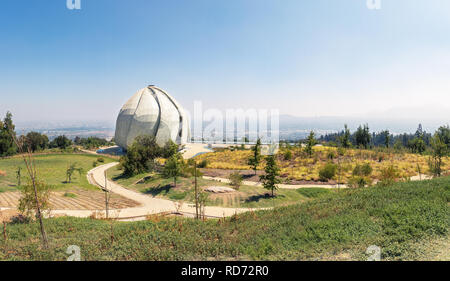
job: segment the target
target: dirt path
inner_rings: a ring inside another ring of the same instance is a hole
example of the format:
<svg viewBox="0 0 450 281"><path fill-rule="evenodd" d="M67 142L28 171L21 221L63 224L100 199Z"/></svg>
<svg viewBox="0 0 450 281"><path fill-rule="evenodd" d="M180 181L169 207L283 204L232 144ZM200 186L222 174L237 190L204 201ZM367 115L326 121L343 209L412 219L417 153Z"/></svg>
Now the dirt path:
<svg viewBox="0 0 450 281"><path fill-rule="evenodd" d="M278 188L285 189L289 189L310 188L331 188L329 189L336 188L348 188L347 186L342 184L338 186L338 185L313 184L291 185L285 184L277 184ZM230 180L225 178L215 177L203 176L203 179L216 181L224 183L230 183ZM242 185L253 186L262 187L262 183L253 181L242 181Z"/></svg>
<svg viewBox="0 0 450 281"><path fill-rule="evenodd" d="M348 186L344 184L337 185L337 184L331 185L333 184L300 184L296 185L286 184L277 184L278 188L285 189L289 189L312 188L326 188L331 189L344 188L348 188ZM203 179L216 181L224 183L230 183L230 180L225 178L217 177L203 176ZM417 175L417 176L410 177L411 181L415 181L428 180L433 178L431 176L423 175ZM242 185L262 187L262 183L253 181L242 181Z"/></svg>

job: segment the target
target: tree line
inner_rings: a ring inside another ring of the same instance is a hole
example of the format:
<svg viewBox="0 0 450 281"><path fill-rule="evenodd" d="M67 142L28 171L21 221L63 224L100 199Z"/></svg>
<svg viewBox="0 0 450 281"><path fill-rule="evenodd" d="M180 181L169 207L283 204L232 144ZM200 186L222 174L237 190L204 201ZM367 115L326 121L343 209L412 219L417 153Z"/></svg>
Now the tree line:
<svg viewBox="0 0 450 281"><path fill-rule="evenodd" d="M450 133L450 126L441 126L434 134L424 131L421 123L414 134L402 133L404 134L393 135L388 129L380 132L370 132L369 127L366 123L365 125L360 125L355 132L351 133L346 124L343 130L337 133L329 134L320 137L318 141L334 146L341 146L345 148L355 147L356 148L363 148L367 149L377 147L393 148L398 150L407 149L413 153L422 153L432 147L433 139L436 134L448 144L448 140Z"/></svg>
<svg viewBox="0 0 450 281"><path fill-rule="evenodd" d="M80 146L86 149L95 149L104 146L112 145L113 143L102 138L94 137L90 137L84 138L76 137L73 141L64 135L61 135L51 139L47 135L37 132L31 131L24 135L21 135L17 137L19 145L24 146L19 148L12 138L11 133L15 138L17 135L12 118L13 117L11 113L7 112L3 120L0 120L0 157L5 157L12 156L18 153L22 147L26 152L29 147L32 153L54 148L64 150L76 145Z"/></svg>

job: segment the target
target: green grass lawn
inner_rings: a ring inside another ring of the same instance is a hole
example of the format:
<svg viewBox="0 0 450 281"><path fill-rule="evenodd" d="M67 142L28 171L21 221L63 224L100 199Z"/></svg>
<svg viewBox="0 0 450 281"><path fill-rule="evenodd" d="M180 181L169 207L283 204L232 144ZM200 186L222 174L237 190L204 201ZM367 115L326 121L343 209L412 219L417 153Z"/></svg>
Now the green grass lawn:
<svg viewBox="0 0 450 281"><path fill-rule="evenodd" d="M81 249L82 260L284 260L318 260L339 259L366 260L366 248L374 244L380 247L383 260L412 260L421 258L427 247L414 247L419 243L426 246L431 241L448 238L450 218L449 202L450 198L450 177L421 182L398 183L392 186L342 190L337 193L330 193L307 202L268 210L245 213L227 219L200 221L184 218L164 218L138 222L114 222L111 228L111 222L89 219L66 218L48 219L44 221L49 236L50 250L42 250L39 238L39 229L37 223L6 225L8 241L0 240L0 260L65 260L68 256L64 253L69 245L78 245Z"/></svg>
<svg viewBox="0 0 450 281"><path fill-rule="evenodd" d="M34 158L37 169L38 177L51 187L53 189L69 189L72 187L80 187L90 189L94 189L95 187L89 184L86 177L86 173L93 168L93 162L97 160L98 156L85 154L49 154L47 155L36 155ZM21 157L13 157L15 158L0 159L0 170L5 171L7 176L3 177L0 177L0 192L17 190L17 181L16 174L18 167L21 167L22 184L26 184L28 177L25 165ZM83 172L81 176L76 172L75 172L71 183L65 183L66 179L66 171L69 165L77 162L79 167L83 168ZM115 160L102 156L104 163L109 163Z"/></svg>
<svg viewBox="0 0 450 281"><path fill-rule="evenodd" d="M274 193L277 195L273 198L269 196L269 191L261 187L249 186L244 185L239 188L238 192L220 195L209 193L208 199L206 204L210 206L238 207L249 208L259 208L279 206L303 202L313 197L318 197L335 191L318 188L314 188L302 190L298 190L280 189ZM121 185L152 196L173 200L175 201L194 202L194 177L189 178L179 177L177 181L177 186L175 189L173 178L164 178L160 175L154 174L142 174L127 178L121 176L122 172L117 166L108 170L108 177ZM200 177L198 179L198 187L203 188L210 186L229 186L228 184L210 180L206 180Z"/></svg>

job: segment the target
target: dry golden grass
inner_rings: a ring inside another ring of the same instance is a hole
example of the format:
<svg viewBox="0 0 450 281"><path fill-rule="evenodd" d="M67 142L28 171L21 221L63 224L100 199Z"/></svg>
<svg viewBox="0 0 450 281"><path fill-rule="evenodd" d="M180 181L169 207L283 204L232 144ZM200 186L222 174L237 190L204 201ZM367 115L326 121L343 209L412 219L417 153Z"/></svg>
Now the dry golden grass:
<svg viewBox="0 0 450 281"><path fill-rule="evenodd" d="M399 178L407 178L418 175L420 173L425 174L429 173L428 162L429 156L407 153L396 153L384 150L377 151L371 150L348 149L339 155L337 148L329 147L316 146L312 157L307 156L300 148L291 148L292 153L292 157L289 161L284 159L284 151L280 150L278 157L278 161L283 177L293 180L319 181L319 170L329 161L342 166L341 170L340 181L346 183L352 176L352 171L357 164L369 163L373 169L371 177L374 180L379 179L380 175L382 169L392 165L399 171ZM246 163L252 152L248 150L236 150L234 151L226 150L218 152L202 154L197 157L198 161L207 160L208 164L208 168L216 169L245 170L252 168ZM450 157L444 159L443 171L450 171ZM265 163L261 163L258 169L263 169ZM334 155L333 159L329 158L330 154Z"/></svg>

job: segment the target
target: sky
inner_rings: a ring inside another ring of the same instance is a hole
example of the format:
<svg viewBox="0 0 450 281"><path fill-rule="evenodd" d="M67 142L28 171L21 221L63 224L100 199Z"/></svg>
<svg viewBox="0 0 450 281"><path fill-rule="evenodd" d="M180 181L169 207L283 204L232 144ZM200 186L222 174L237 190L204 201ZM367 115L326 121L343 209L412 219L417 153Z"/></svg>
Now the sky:
<svg viewBox="0 0 450 281"><path fill-rule="evenodd" d="M382 116L440 118L447 124L450 120L450 0L381 0L381 10L368 9L366 0L138 0L81 0L81 10L67 10L66 0L1 0L0 8L0 113L2 117L9 109L17 121L93 120L114 121L122 105L138 90L150 84L157 85L168 92L191 112L195 101L202 101L204 108L234 108L279 109L281 114L310 117L321 116Z"/></svg>

